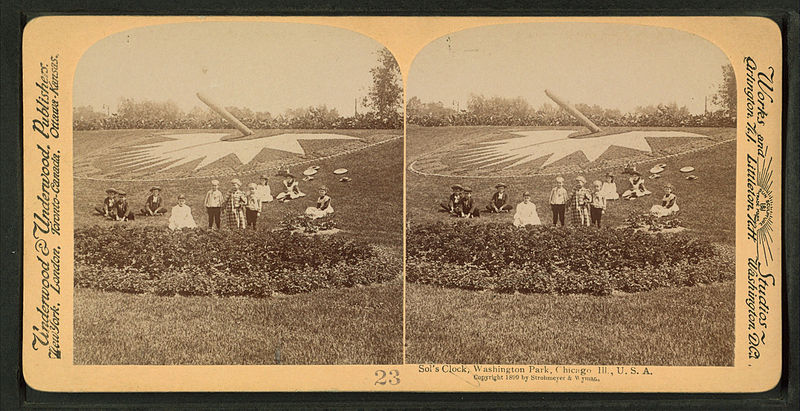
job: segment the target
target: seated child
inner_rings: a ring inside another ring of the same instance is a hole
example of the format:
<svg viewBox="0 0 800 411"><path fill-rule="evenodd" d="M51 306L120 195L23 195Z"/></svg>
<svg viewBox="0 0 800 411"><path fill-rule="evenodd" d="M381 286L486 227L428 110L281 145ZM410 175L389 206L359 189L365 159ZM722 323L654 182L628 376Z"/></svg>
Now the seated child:
<svg viewBox="0 0 800 411"><path fill-rule="evenodd" d="M130 211L126 197L126 193L122 190L118 191L119 198L115 204L116 213L114 219L118 221L134 221L134 212Z"/></svg>
<svg viewBox="0 0 800 411"><path fill-rule="evenodd" d="M331 205L331 198L327 195L327 191L328 191L326 186L319 187L319 196L315 207L308 207L305 212L307 216L313 219L321 218L329 215L334 212L333 208Z"/></svg>
<svg viewBox="0 0 800 411"><path fill-rule="evenodd" d="M629 180L631 187L628 191L627 189L622 195L622 198L632 200L652 193L646 189L644 185L644 180L639 172L635 170L631 172L631 176Z"/></svg>
<svg viewBox="0 0 800 411"><path fill-rule="evenodd" d="M258 216L261 211L261 198L257 190L257 185L251 182L248 186L248 191L245 202L245 208L246 226L255 230Z"/></svg>
<svg viewBox="0 0 800 411"><path fill-rule="evenodd" d="M523 201L516 206L516 211L513 224L518 227L529 225L540 225L541 223L537 213L535 204L531 200L531 194L527 191L523 193Z"/></svg>
<svg viewBox="0 0 800 411"><path fill-rule="evenodd" d="M162 199L159 194L160 194L161 188L157 186L153 186L150 190L151 194L147 199L144 208L140 210L141 214L145 216L150 216L163 215L167 211L162 205Z"/></svg>
<svg viewBox="0 0 800 411"><path fill-rule="evenodd" d="M479 217L480 215L480 211L476 205L475 207L472 195L472 189L468 187L463 188L464 197L461 198L460 217L466 218Z"/></svg>
<svg viewBox="0 0 800 411"><path fill-rule="evenodd" d="M116 219L116 211L117 191L113 188L106 189L107 197L104 199L102 207L95 207L95 209L99 214L111 219Z"/></svg>
<svg viewBox="0 0 800 411"><path fill-rule="evenodd" d="M185 196L182 194L178 196L178 204L173 207L169 219L169 228L173 230L187 228L195 228L197 227L192 215L190 207L186 203Z"/></svg>
<svg viewBox="0 0 800 411"><path fill-rule="evenodd" d="M268 183L269 179L267 175L265 174L261 176L261 183L256 186L256 192L262 204L268 202L272 202L273 198L270 187Z"/></svg>
<svg viewBox="0 0 800 411"><path fill-rule="evenodd" d="M651 214L657 217L664 217L669 216L678 212L679 208L676 202L677 198L675 194L673 193L674 189L673 185L668 183L664 187L665 194L662 200L662 205L654 205L650 210Z"/></svg>
<svg viewBox="0 0 800 411"><path fill-rule="evenodd" d="M590 225L599 228L601 227L601 220L606 208L606 199L602 190L603 184L599 179L593 182L594 191L591 195L590 208Z"/></svg>
<svg viewBox="0 0 800 411"><path fill-rule="evenodd" d="M573 190L572 195L569 200L570 217L571 225L576 226L590 226L590 215L591 193L588 189L584 187L586 180L583 176L578 176L575 180L576 184Z"/></svg>
<svg viewBox="0 0 800 411"><path fill-rule="evenodd" d="M551 191L549 199L549 202L551 206L553 226L555 226L560 222L562 228L565 224L565 211L568 198L567 192L564 186L564 178L559 175L556 179L556 184Z"/></svg>
<svg viewBox="0 0 800 411"><path fill-rule="evenodd" d="M279 193L276 197L277 201L284 202L293 199L303 197L307 194L302 193L299 189L298 181L296 179L293 175L287 172L284 176L283 184L285 188L283 192Z"/></svg>
<svg viewBox="0 0 800 411"><path fill-rule="evenodd" d="M602 193L606 200L618 200L620 196L617 191L617 187L614 181L614 177L613 173L609 172L605 175L606 181L602 183L601 193Z"/></svg>
<svg viewBox="0 0 800 411"><path fill-rule="evenodd" d="M460 184L456 184L451 187L452 192L450 196L447 203L439 203L440 207L440 211L447 212L456 215L456 214L460 215L460 211L461 207L460 203L463 195L463 188Z"/></svg>
<svg viewBox="0 0 800 411"><path fill-rule="evenodd" d="M504 212L506 213L513 209L513 205L507 204L507 194L504 192L507 187L505 183L500 183L495 186L497 190L493 195L491 200L489 204L487 205L486 210L491 213L499 213Z"/></svg>

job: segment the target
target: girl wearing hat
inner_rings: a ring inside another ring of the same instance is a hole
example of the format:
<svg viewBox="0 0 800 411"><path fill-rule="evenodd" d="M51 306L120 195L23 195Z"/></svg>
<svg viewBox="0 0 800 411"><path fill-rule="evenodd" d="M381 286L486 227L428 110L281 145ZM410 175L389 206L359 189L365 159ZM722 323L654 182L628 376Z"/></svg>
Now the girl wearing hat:
<svg viewBox="0 0 800 411"><path fill-rule="evenodd" d="M586 179L582 176L578 176L575 180L575 185L571 198L570 196L568 207L570 211L570 217L571 225L576 226L590 226L590 215L591 193L588 189L584 187L586 183Z"/></svg>
<svg viewBox="0 0 800 411"><path fill-rule="evenodd" d="M531 200L531 194L527 191L523 193L523 201L517 205L513 225L519 227L529 225L540 225L541 223L537 213L535 204Z"/></svg>
<svg viewBox="0 0 800 411"><path fill-rule="evenodd" d="M650 210L651 214L657 217L665 217L676 213L680 210L677 204L677 198L673 191L674 191L674 186L668 183L664 187L665 194L662 200L661 205L654 205Z"/></svg>
<svg viewBox="0 0 800 411"><path fill-rule="evenodd" d="M147 199L144 208L140 210L141 214L145 216L150 216L163 215L167 211L162 205L162 199L159 194L160 194L161 188L157 186L153 186L150 190L151 194Z"/></svg>
<svg viewBox="0 0 800 411"><path fill-rule="evenodd" d="M641 175L638 171L632 170L629 180L631 187L630 189L625 191L622 195L623 199L633 200L639 197L651 194L651 192L645 188L643 179Z"/></svg>
<svg viewBox="0 0 800 411"><path fill-rule="evenodd" d="M491 213L497 213L504 212L506 213L513 209L513 205L507 204L507 194L504 192L507 187L505 183L500 183L495 186L497 190L493 195L491 200L486 209Z"/></svg>
<svg viewBox="0 0 800 411"><path fill-rule="evenodd" d="M602 183L601 193L603 194L606 200L618 200L620 196L617 191L617 187L614 181L614 177L613 173L609 172L605 176L606 181Z"/></svg>
<svg viewBox="0 0 800 411"><path fill-rule="evenodd" d="M232 187L226 198L223 208L225 219L228 228L245 228L246 222L244 208L246 201L246 194L240 190L241 182L238 178L231 181Z"/></svg>
<svg viewBox="0 0 800 411"><path fill-rule="evenodd" d="M283 184L285 188L283 192L279 193L276 197L277 200L283 202L305 196L306 195L299 190L299 186L298 182L294 176L287 172L284 175Z"/></svg>
<svg viewBox="0 0 800 411"><path fill-rule="evenodd" d="M190 207L186 203L185 196L182 194L178 196L178 204L172 208L169 220L169 228L173 230L185 228L196 228L196 224L193 218Z"/></svg>
<svg viewBox="0 0 800 411"><path fill-rule="evenodd" d="M333 213L334 211L331 205L331 198L327 194L328 190L326 186L321 186L319 189L319 196L315 207L308 207L305 212L306 215L313 219L325 217Z"/></svg>
<svg viewBox="0 0 800 411"><path fill-rule="evenodd" d="M99 214L112 219L115 217L116 209L115 207L117 199L117 191L113 188L106 189L107 197L104 199L102 207L95 207L95 209Z"/></svg>

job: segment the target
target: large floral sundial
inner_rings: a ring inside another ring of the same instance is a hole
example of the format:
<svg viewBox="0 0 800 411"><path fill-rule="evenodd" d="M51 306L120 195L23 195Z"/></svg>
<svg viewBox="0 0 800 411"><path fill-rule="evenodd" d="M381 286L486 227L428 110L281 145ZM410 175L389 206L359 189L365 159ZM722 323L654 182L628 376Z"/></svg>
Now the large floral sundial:
<svg viewBox="0 0 800 411"><path fill-rule="evenodd" d="M584 125L589 132L578 127L552 129L545 127L529 127L525 129L486 127L483 135L472 133L469 138L459 139L458 133L453 133L457 140L412 162L410 166L411 171L429 175L450 176L517 176L568 173L601 168L622 166L629 162L643 162L663 158L714 145L720 139L704 134L701 130L676 128L650 129L623 127L601 129L576 109L547 91L547 95Z"/></svg>

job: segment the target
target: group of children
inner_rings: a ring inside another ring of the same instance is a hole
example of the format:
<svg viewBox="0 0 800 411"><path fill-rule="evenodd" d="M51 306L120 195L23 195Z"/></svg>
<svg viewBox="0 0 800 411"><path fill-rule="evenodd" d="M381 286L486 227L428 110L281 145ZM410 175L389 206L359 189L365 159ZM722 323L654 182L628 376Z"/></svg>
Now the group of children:
<svg viewBox="0 0 800 411"><path fill-rule="evenodd" d="M241 190L242 182L237 178L231 179L231 189L224 195L219 188L220 184L218 180L211 180L211 189L206 193L203 203L208 216L208 228L220 229L223 218L228 228L256 228L258 217L261 213L263 204L275 201L284 202L306 196L300 190L296 177L287 172L281 174L284 178L283 182L284 190L273 198L269 184L268 176L262 175L259 183L249 183L246 192ZM133 221L136 215L129 209L125 191L109 188L102 207L95 207L96 211L107 218L118 221ZM182 194L177 197L177 204L172 208L168 224L170 229L195 228L197 226L192 215L191 208L187 205L185 196ZM321 218L334 213L327 187L321 186L316 206L308 207L304 213L310 218ZM153 186L143 208L139 211L141 216L162 216L168 211L162 206L161 187Z"/></svg>
<svg viewBox="0 0 800 411"><path fill-rule="evenodd" d="M617 200L621 198L632 200L652 193L645 188L640 173L634 170L627 172L631 175L629 181L632 187L619 196L613 173L606 173L604 182L596 179L590 188L586 187L587 181L583 176L576 177L571 193L565 188L564 177L557 177L555 186L551 189L548 201L551 207L553 225L565 225L565 217L568 210L571 225L600 227L609 201ZM452 192L447 203L439 203L440 209L457 217L472 218L480 216L480 210L475 205L472 196L472 189L456 184L451 187ZM541 224L535 205L531 200L531 195L527 191L522 194L523 200L517 206L513 221L514 226L537 225ZM672 184L665 184L665 194L660 205L654 205L649 212L656 217L666 217L678 212L677 198ZM496 190L485 210L491 213L507 213L515 208L508 203L507 184L500 183L495 186Z"/></svg>

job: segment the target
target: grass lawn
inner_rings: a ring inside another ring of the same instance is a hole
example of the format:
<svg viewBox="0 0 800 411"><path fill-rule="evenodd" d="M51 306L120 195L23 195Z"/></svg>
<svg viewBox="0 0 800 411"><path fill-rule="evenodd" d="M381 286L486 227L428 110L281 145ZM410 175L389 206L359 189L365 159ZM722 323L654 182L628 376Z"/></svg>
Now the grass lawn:
<svg viewBox="0 0 800 411"><path fill-rule="evenodd" d="M307 294L267 298L170 297L103 292L85 289L75 291L75 362L81 364L296 364L357 364L402 362L402 283L399 279L390 283L346 289L324 290ZM288 215L299 215L316 202L318 186L328 185L339 236L359 238L398 256L402 253L403 171L403 140L396 139L373 147L292 168L292 172L301 177L303 168L313 164L321 167L314 180L300 183L300 188L308 196L285 203L272 202L264 206L258 224L260 230L273 230ZM105 226L120 224L166 226L169 217L137 217L133 222L114 222L93 214L94 207L101 205L108 187L126 190L130 208L137 212L144 204L151 186L159 184L168 211L175 204L178 194L184 194L199 227L207 227L207 216L202 204L212 178L219 178L222 192L227 192L234 175L244 183L257 182L261 173L239 163L231 176L230 158L223 158L213 171L203 170L209 178L172 179L170 175L152 174L160 181L100 181L78 178L74 180L74 219L76 227ZM156 133L186 133L182 130L105 130L75 133L74 147L76 159L84 159L85 170L105 173L103 159L113 158L115 150L153 139ZM303 161L331 154L331 150L350 149L402 135L402 130L321 130L359 137L363 140L348 140L338 149L335 142L301 142L308 154L304 157L295 156L286 161ZM346 167L352 182L344 183L331 171ZM271 178L269 183L274 196L282 190L281 178ZM254 160L288 154L265 149ZM311 130L280 130L284 132L315 132ZM270 169L267 174L273 176L278 169ZM76 174L80 174L76 160Z"/></svg>
<svg viewBox="0 0 800 411"><path fill-rule="evenodd" d="M732 366L734 342L734 283L723 283L709 286L662 289L635 294L600 297L584 295L514 295L441 288L417 284L407 284L407 361L411 363L437 362L476 363L704 365ZM605 227L620 226L631 212L646 213L652 205L660 203L665 182L673 183L681 210L679 218L687 233L717 243L729 259L735 243L735 141L666 159L655 159L636 167L644 172L657 163L668 164L661 178L644 183L654 194L633 201L621 200L610 203L602 221ZM545 225L553 221L547 197L556 180L553 176L490 179L482 178L425 176L409 171L407 175L407 217L412 225L455 218L438 211L438 202L446 202L452 183L471 186L476 205L486 207L497 182L507 182L511 203L517 205L523 191L530 191L540 218ZM489 135L508 139L508 131L527 128L491 127L452 127L434 128L410 127L407 132L407 164L449 145L458 145L466 141L479 141ZM716 142L733 137L733 129L677 129L708 135ZM470 220L470 224L505 221L512 224L513 212L509 214L486 215ZM694 167L697 180L689 181L677 169L689 165ZM607 170L583 173L590 182L603 176ZM616 179L619 193L628 188L627 178ZM564 173L569 188L577 174Z"/></svg>
<svg viewBox="0 0 800 411"><path fill-rule="evenodd" d="M645 171L657 163L667 163L661 179L646 180L645 185L653 194L632 201L622 200L610 202L606 213L603 217L603 224L607 226L620 226L630 212L645 213L655 204L660 204L665 182L673 183L681 210L679 219L684 227L714 242L733 245L735 221L735 141L708 149L640 165L638 169ZM411 223L431 222L449 218L446 214L439 213L437 202L446 202L450 192L450 185L457 183L471 187L476 205L485 208L495 190L493 185L502 181L509 185L507 190L511 203L515 205L520 202L522 192L530 190L540 218L544 224L552 223L552 216L548 202L549 194L555 183L555 176L545 176L513 178L484 179L461 177L430 177L407 172L407 213ZM456 135L470 138L497 131L498 127L465 127L461 133L457 133L459 127L449 127L436 134L431 128L408 129L408 164L436 147L452 142ZM473 223L513 220L512 214L491 215L485 214L479 219L472 219ZM686 175L677 170L686 165L694 166L697 180L685 180ZM607 169L583 174L589 182L602 178ZM626 177L621 176L616 179L619 194L630 186ZM578 174L564 174L568 191ZM621 168L613 170L619 175ZM703 134L715 134L705 130Z"/></svg>
<svg viewBox="0 0 800 411"><path fill-rule="evenodd" d="M403 139L392 141L349 154L316 162L321 168L315 179L308 182L300 181L300 188L308 196L285 203L272 202L264 206L258 222L259 229L274 229L288 214L297 215L302 214L306 207L315 205L318 187L327 185L336 215L337 227L344 231L342 235L357 236L371 242L396 247L399 251L402 245L403 151ZM199 226L207 226L207 215L202 205L212 177L181 180L147 181L98 181L75 178L75 227L118 224L94 214L94 207L101 206L108 186L125 190L130 207L137 212L142 208L152 186L157 185L161 186L165 205L168 210L177 203L176 196L181 193L185 195L195 220ZM84 153L77 150L90 150L95 141L117 138L129 138L134 141L148 131L115 130L101 139L96 132L85 132L75 136L76 159ZM139 225L167 225L168 217L142 217L124 224ZM251 182L257 182L261 173L245 171L236 175L245 186ZM343 183L332 171L338 168L347 168L351 182ZM272 177L269 182L273 196L283 189L280 178ZM217 178L221 181L220 190L224 193L230 189L230 181L234 176ZM302 168L290 170L301 177ZM271 176L278 170L271 170L266 173ZM81 139L89 140L92 144L88 144Z"/></svg>
<svg viewBox="0 0 800 411"><path fill-rule="evenodd" d="M584 295L542 295L504 294L440 288L416 284L407 284L407 363L577 364L623 364L677 366L732 366L734 355L734 284L730 282L698 287L671 289L659 289L650 292L599 297Z"/></svg>
<svg viewBox="0 0 800 411"><path fill-rule="evenodd" d="M78 288L75 293L75 364L126 364L159 365L191 364L195 365L244 364L392 364L402 363L402 284L399 279L388 283L350 289L332 289L305 294L262 299L239 297L166 297L104 292Z"/></svg>

